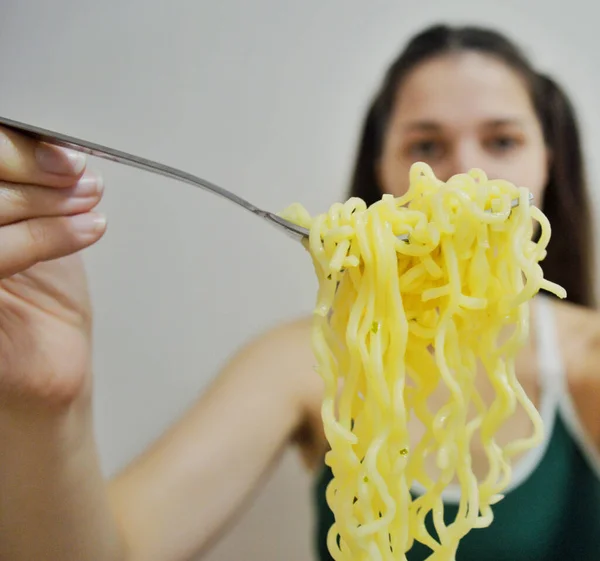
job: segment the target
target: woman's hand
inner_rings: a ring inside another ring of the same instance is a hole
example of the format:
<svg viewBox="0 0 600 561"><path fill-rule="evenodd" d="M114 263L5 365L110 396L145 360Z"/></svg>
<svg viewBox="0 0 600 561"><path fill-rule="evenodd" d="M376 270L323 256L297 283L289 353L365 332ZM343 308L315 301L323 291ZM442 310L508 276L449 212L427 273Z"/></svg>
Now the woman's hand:
<svg viewBox="0 0 600 561"><path fill-rule="evenodd" d="M318 419L322 381L310 370L313 363L308 324L294 324L260 337L233 358L204 395L157 443L110 484L104 480L94 434L90 387L91 313L82 262L73 254L97 241L105 231L104 221L91 212L102 196L99 178L84 171L85 164L79 156L37 143L0 128L0 561L110 561L187 559L205 550L263 478L286 445L302 438L313 441L306 413L310 402L311 418ZM235 415L223 415L223 411L235 411Z"/></svg>
<svg viewBox="0 0 600 561"><path fill-rule="evenodd" d="M89 388L91 311L82 261L75 253L99 240L105 231L105 219L92 211L100 201L102 194L102 178L85 170L85 160L82 155L37 142L0 127L0 402L4 411L34 405L53 408L69 402Z"/></svg>

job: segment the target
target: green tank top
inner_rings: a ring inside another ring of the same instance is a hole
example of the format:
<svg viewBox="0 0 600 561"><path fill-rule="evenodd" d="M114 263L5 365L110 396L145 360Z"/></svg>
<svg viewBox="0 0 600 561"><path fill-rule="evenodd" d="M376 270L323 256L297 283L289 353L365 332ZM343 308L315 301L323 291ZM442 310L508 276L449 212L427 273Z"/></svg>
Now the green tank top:
<svg viewBox="0 0 600 561"><path fill-rule="evenodd" d="M549 303L543 298L536 302L536 319L542 388L540 410L548 435L543 445L528 454L515 466L513 482L505 494L505 498L493 507L495 521L487 528L473 530L462 539L456 557L457 561L600 561L600 456L581 428L566 388L564 367L560 357ZM325 466L315 482L316 532L316 545L319 561L333 561L327 549L326 541L327 533L334 520L325 498L325 489L333 477L329 466ZM407 555L408 561L424 561L432 551L416 541ZM453 520L458 510L457 497L445 497L445 514L447 523ZM428 530L435 536L432 521L428 520Z"/></svg>

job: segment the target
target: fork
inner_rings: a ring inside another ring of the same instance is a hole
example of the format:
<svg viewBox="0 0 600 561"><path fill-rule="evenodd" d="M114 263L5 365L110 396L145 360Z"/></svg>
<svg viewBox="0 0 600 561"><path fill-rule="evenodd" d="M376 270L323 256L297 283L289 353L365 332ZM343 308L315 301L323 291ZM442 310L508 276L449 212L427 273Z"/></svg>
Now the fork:
<svg viewBox="0 0 600 561"><path fill-rule="evenodd" d="M282 229L288 234L299 240L308 237L309 233L307 229L290 222L271 212L261 209L243 198L215 184L200 177L164 164L88 141L20 122L0 116L0 125L19 132L34 139L104 159L147 171L199 187L238 205Z"/></svg>
<svg viewBox="0 0 600 561"><path fill-rule="evenodd" d="M0 125L19 132L34 139L87 154L93 156L147 171L183 182L203 189L226 199L283 230L289 235L296 239L301 240L308 237L309 233L308 229L299 226L271 212L261 209L243 198L215 184L200 177L167 165L98 144L10 119L0 116ZM515 199L511 201L511 208L518 206L519 200ZM408 234L400 235L399 240L408 241ZM530 194L530 203L534 197Z"/></svg>

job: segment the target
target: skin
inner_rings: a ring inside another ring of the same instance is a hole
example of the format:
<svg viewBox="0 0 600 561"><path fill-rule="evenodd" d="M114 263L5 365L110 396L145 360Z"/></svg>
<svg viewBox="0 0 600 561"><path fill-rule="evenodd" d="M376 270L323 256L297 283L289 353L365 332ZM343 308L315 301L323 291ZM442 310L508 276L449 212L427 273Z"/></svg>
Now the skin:
<svg viewBox="0 0 600 561"><path fill-rule="evenodd" d="M152 446L109 483L102 479L91 418L90 309L83 270L76 252L100 240L105 223L91 212L102 196L101 182L74 156L53 149L53 158L35 159L38 146L0 128L0 180L0 189L0 410L0 560L182 561L206 550L269 472L287 445L297 446L310 469L319 467L326 444L319 419L323 385L311 366L315 363L310 346L310 319L302 319L279 327L258 337L231 359L209 390ZM493 176L531 187L537 199L542 197L549 157L523 83L512 71L493 59L470 53L436 58L418 67L407 77L398 96L378 168L385 190L398 195L404 192L410 164L417 159L427 161L441 178L479 166ZM595 365L600 358L600 319L596 312L558 302L554 306L563 356L568 370L568 386L588 436L600 446L600 414L596 408L600 387ZM535 404L539 397L534 338L519 356L518 375ZM524 434L529 428L525 418L516 416L507 432ZM482 467L481 451L474 450L475 463ZM234 410L238 413L223 420L222 410Z"/></svg>

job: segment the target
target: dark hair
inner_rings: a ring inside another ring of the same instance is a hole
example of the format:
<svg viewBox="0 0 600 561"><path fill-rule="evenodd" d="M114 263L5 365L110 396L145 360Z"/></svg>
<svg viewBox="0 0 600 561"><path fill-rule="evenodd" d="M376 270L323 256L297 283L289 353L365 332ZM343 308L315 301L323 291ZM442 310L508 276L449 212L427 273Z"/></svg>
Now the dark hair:
<svg viewBox="0 0 600 561"><path fill-rule="evenodd" d="M566 95L554 80L537 72L519 48L498 32L474 27L451 27L439 24L414 36L388 70L381 86L370 106L362 129L355 166L351 182L350 195L362 198L369 205L381 198L382 191L376 170L389 120L393 110L399 86L410 71L424 61L443 54L464 51L477 51L497 58L518 72L527 84L551 157L548 181L541 207L552 225L553 233L543 265L545 277L563 286L567 292L569 302L592 307L595 303L594 286L593 241L590 206L588 198L580 135L574 110Z"/></svg>

